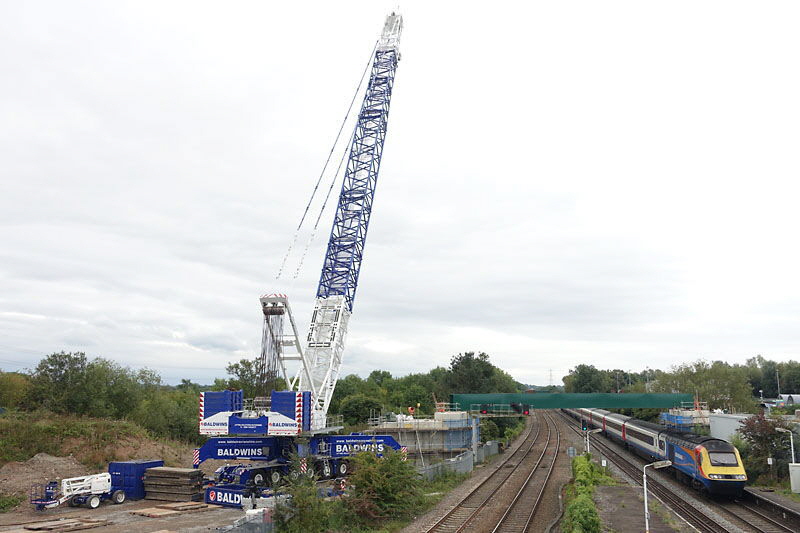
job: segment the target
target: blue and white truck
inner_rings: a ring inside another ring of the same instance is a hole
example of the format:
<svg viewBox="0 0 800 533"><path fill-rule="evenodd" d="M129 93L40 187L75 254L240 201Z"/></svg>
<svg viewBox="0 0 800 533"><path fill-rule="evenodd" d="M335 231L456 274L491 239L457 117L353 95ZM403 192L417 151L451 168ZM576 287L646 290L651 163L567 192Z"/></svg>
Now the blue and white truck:
<svg viewBox="0 0 800 533"><path fill-rule="evenodd" d="M247 463L228 464L215 470L215 485L206 489L206 503L240 507L242 499L250 492L277 487L290 472L292 456L297 456L301 462L301 470L320 479L329 479L346 476L350 470L350 459L359 452L368 451L380 455L388 448L401 451L401 447L392 436L384 435L369 435L358 433L339 435L318 434L310 428L311 398L309 392L272 391L270 410L259 412L243 409L242 391L202 392L200 407L200 433L213 435L201 447L194 450L193 466L197 468L205 461L211 459L230 461L251 461Z"/></svg>

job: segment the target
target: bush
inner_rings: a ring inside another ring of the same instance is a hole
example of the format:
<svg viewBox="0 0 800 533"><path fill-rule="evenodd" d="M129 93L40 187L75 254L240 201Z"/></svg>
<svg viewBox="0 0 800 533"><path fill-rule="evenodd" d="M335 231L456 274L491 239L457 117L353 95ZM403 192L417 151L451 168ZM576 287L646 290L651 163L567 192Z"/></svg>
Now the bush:
<svg viewBox="0 0 800 533"><path fill-rule="evenodd" d="M591 496L596 485L605 484L603 485L614 484L614 480L610 477L595 463L591 461L589 455L584 455L573 458L572 467L575 489L577 494L583 494Z"/></svg>
<svg viewBox="0 0 800 533"><path fill-rule="evenodd" d="M403 461L401 453L386 449L382 458L368 452L363 452L355 457L355 467L350 479L352 486L350 496L347 500L349 508L363 519L370 522L388 518L404 518L423 504L424 500L421 488L421 481L410 462Z"/></svg>
<svg viewBox="0 0 800 533"><path fill-rule="evenodd" d="M274 516L278 532L293 533L319 533L327 530L330 513L324 502L318 497L315 479L305 475L297 475L294 479L290 479L287 485L281 491L290 496L289 500L276 506Z"/></svg>
<svg viewBox="0 0 800 533"><path fill-rule="evenodd" d="M565 512L565 517L561 525L562 533L599 533L601 530L601 522L594 502L590 496L586 494L579 494L567 506Z"/></svg>
<svg viewBox="0 0 800 533"><path fill-rule="evenodd" d="M592 496L595 486L601 484L606 485L615 483L613 479L606 474L604 470L591 460L591 456L586 454L574 458L572 462L573 480L572 486L568 491L568 496L572 495L567 504L561 526L562 533L599 533L601 529L601 522Z"/></svg>

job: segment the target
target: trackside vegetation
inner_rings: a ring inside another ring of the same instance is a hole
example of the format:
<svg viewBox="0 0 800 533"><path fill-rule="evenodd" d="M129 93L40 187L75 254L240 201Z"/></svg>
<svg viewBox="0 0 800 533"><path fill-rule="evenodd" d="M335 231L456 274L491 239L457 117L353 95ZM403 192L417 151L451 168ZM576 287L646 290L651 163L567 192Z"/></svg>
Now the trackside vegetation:
<svg viewBox="0 0 800 533"><path fill-rule="evenodd" d="M614 480L604 472L602 468L592 461L589 453L573 458L572 464L573 480L566 488L567 503L561 525L561 533L599 533L602 526L596 506L592 496L597 485L611 485L615 484Z"/></svg>
<svg viewBox="0 0 800 533"><path fill-rule="evenodd" d="M427 510L439 500L441 493L450 489L462 481L467 476L446 474L431 482L425 481L418 476L412 464L403 460L401 454L389 449L382 458L368 453L362 453L354 458L354 469L348 480L348 497L331 500L319 498L317 486L311 477L296 474L284 489L291 497L276 507L274 515L277 531L284 533L354 532L359 533L396 531L405 526L415 516Z"/></svg>

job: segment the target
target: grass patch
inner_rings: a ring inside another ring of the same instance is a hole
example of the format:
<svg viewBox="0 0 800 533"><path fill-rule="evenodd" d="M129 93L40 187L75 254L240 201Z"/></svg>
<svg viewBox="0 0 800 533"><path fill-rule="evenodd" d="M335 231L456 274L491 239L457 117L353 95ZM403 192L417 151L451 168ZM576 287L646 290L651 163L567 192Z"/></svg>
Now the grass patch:
<svg viewBox="0 0 800 533"><path fill-rule="evenodd" d="M10 511L22 502L25 498L21 496L11 495L0 495L0 513L4 513Z"/></svg>
<svg viewBox="0 0 800 533"><path fill-rule="evenodd" d="M149 432L135 423L129 421L60 415L45 411L22 412L8 411L0 420L0 465L12 461L26 461L38 453L45 453L56 456L65 455L64 449L71 443L80 440L82 452L78 458L87 466L104 468L109 461L114 459L113 453L115 444L126 438L150 438Z"/></svg>
<svg viewBox="0 0 800 533"><path fill-rule="evenodd" d="M800 494L794 493L791 490L791 488L781 488L776 491L792 500L800 503Z"/></svg>

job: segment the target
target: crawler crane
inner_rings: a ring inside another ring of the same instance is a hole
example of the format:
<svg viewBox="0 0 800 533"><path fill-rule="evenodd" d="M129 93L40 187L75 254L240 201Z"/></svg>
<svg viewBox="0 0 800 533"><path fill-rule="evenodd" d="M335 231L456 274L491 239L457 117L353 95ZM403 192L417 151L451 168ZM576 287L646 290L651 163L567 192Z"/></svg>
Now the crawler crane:
<svg viewBox="0 0 800 533"><path fill-rule="evenodd" d="M402 15L394 13L387 16L381 36L375 47L369 79L350 142L342 186L326 251L308 333L302 342L286 294L267 294L260 298L263 320L262 350L259 365L262 383L268 383L280 375L284 378L288 391L272 391L270 398L257 398L251 402L242 401L241 391L204 392L200 401L200 433L215 436L195 452L195 466L207 458L260 460L260 464L223 469L219 479L241 485L249 481L258 484L276 484L288 471L288 455L295 453L308 458L307 467L327 477L347 473L347 456L362 450L372 450L379 454L386 446L396 449L401 448L392 437L355 434L346 436L324 435L335 429L328 427L327 414L340 371L350 317L352 313L387 129L389 110L396 69L400 58L399 41L403 25Z"/></svg>

